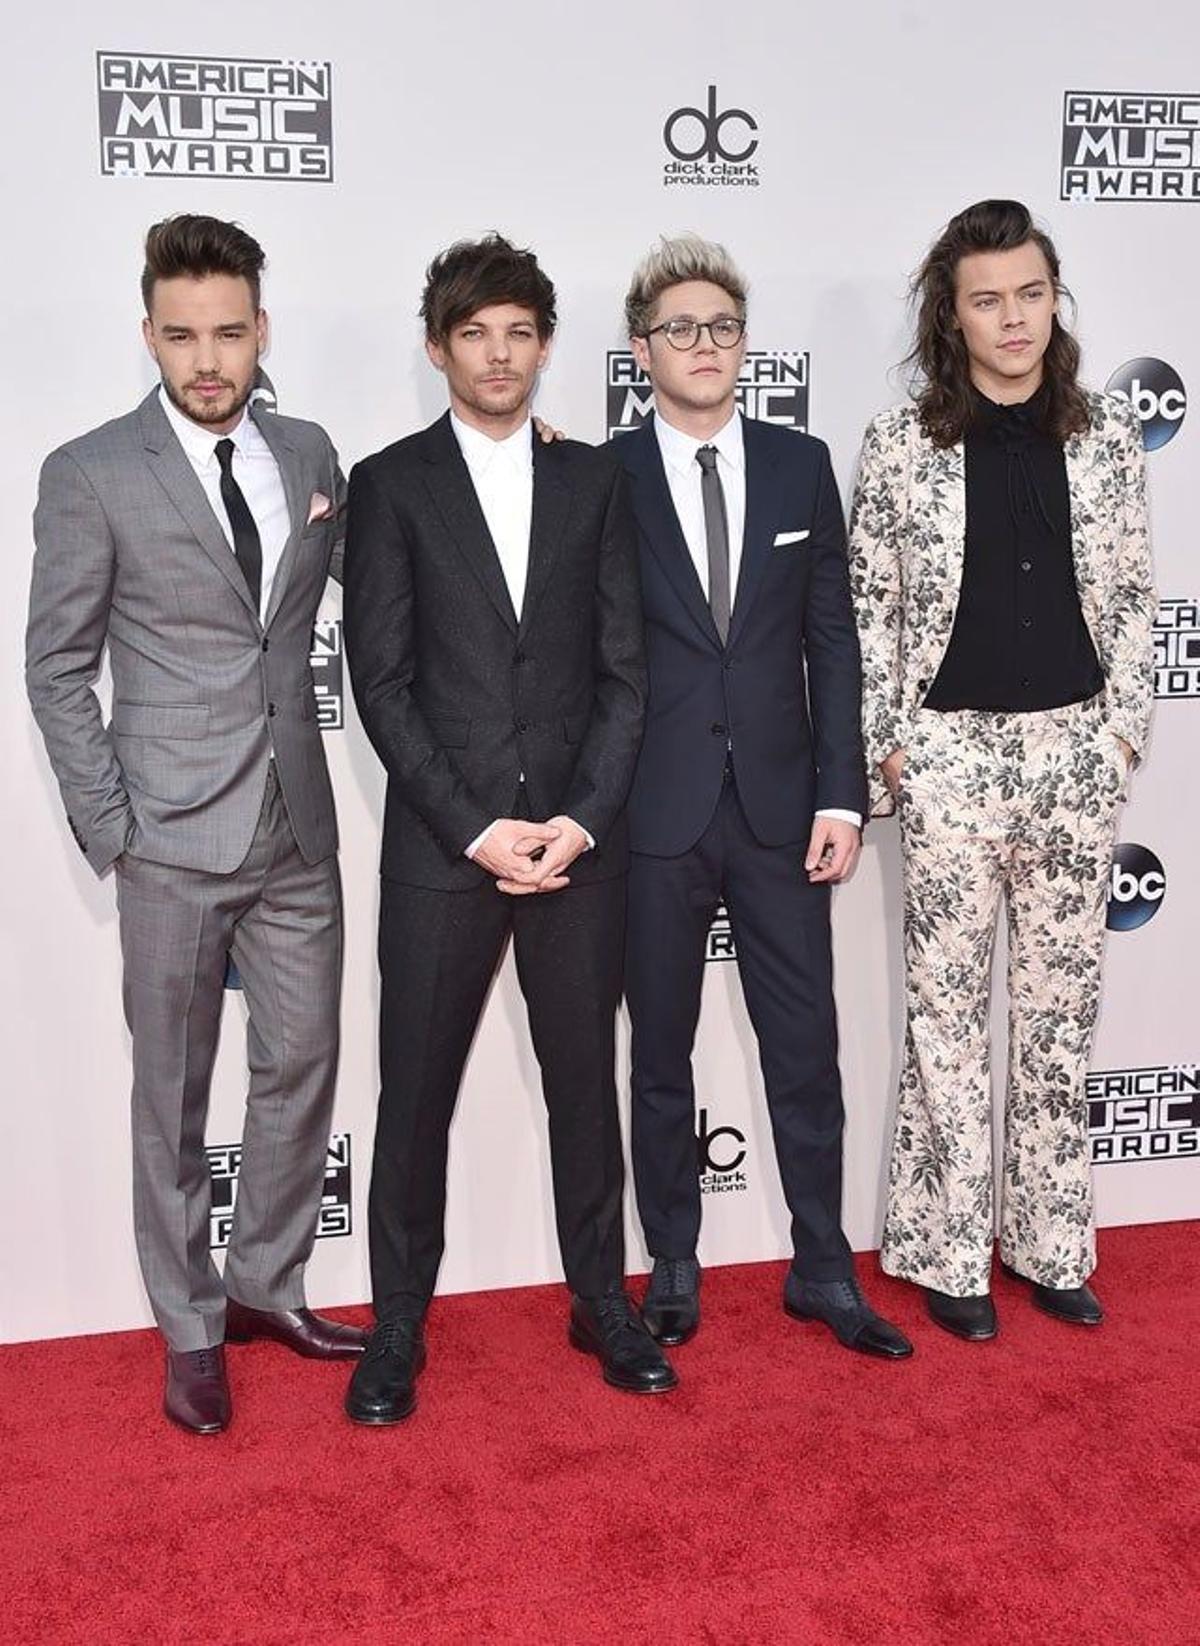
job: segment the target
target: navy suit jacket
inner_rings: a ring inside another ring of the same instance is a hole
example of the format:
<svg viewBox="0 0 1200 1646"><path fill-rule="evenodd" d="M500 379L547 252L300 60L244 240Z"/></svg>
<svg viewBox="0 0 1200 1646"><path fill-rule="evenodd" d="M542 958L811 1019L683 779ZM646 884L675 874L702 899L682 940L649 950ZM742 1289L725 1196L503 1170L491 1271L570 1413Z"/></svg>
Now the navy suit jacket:
<svg viewBox="0 0 1200 1646"><path fill-rule="evenodd" d="M816 809L833 807L867 813L867 787L861 725L861 663L848 578L844 518L827 448L821 440L745 418L746 512L741 561L727 645L722 646L673 505L651 416L638 430L613 437L612 446L630 478L641 574L650 688L645 731L628 807L631 849L649 855L674 856L694 846L713 815L721 791L727 748L731 745L739 798L754 835L767 847L807 841ZM776 544L779 534L799 534L799 540Z"/></svg>

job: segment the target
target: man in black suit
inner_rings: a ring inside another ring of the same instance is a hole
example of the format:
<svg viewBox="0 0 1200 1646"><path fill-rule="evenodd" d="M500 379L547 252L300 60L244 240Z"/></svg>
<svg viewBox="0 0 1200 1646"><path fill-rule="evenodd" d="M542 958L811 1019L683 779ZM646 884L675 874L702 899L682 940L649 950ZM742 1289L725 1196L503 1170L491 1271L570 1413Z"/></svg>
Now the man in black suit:
<svg viewBox="0 0 1200 1646"><path fill-rule="evenodd" d="M422 307L429 357L447 379L451 410L430 428L362 461L351 475L345 573L345 635L354 693L365 728L388 773L380 923L382 1085L370 1198L370 1243L376 1327L345 1403L359 1423L395 1423L415 1407L414 1379L424 1362L422 1325L442 1254L448 1131L463 1068L489 986L510 931L547 1103L558 1234L571 1300L570 1341L600 1358L608 1383L642 1393L671 1388L676 1376L623 1292L622 1163L614 1071L614 1023L620 988L628 846L624 807L644 720L645 674L636 553L623 478L609 455L573 442L535 443L528 408L555 329L555 291L532 254L492 236L454 245L430 265Z"/></svg>
<svg viewBox="0 0 1200 1646"><path fill-rule="evenodd" d="M707 928L721 899L728 907L746 1002L757 1037L779 1167L792 1219L794 1255L783 1296L789 1314L825 1321L847 1347L893 1359L912 1353L906 1338L871 1310L859 1288L841 1223L842 1109L830 948L830 884L847 878L857 858L867 793L860 723L860 660L847 575L843 516L827 449L814 438L741 418L734 397L745 345L746 287L723 247L687 236L661 242L636 271L625 305L631 347L653 386L656 411L637 432L618 436L614 446L629 475L638 530L650 687L644 740L630 798L631 860L625 984L633 1031L632 1102L634 1170L639 1210L654 1266L642 1314L660 1343L683 1343L699 1325L699 1207L691 1055L699 1009Z"/></svg>

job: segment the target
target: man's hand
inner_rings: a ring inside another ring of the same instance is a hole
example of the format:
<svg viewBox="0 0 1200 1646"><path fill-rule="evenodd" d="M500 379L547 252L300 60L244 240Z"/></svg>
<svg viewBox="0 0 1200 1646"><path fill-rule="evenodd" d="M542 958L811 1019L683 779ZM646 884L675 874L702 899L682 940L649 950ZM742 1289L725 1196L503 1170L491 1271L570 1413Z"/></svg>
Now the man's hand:
<svg viewBox="0 0 1200 1646"><path fill-rule="evenodd" d="M515 886L529 890L537 889L530 881L537 868L532 859L534 853L544 850L548 851L558 839L559 829L551 824L541 824L522 819L500 818L493 823L475 851L472 860L496 877L503 890Z"/></svg>
<svg viewBox="0 0 1200 1646"><path fill-rule="evenodd" d="M817 816L815 820L804 865L811 883L830 882L839 883L845 881L853 871L861 849L861 831L852 824L837 818Z"/></svg>
<svg viewBox="0 0 1200 1646"><path fill-rule="evenodd" d="M536 432L542 443L547 444L566 439L565 434L540 417L535 415L532 420Z"/></svg>
<svg viewBox="0 0 1200 1646"><path fill-rule="evenodd" d="M1134 760L1134 752L1132 746L1122 737L1115 733L1116 740L1125 760L1127 770L1131 768Z"/></svg>
<svg viewBox="0 0 1200 1646"><path fill-rule="evenodd" d="M588 839L582 828L565 814L550 818L544 827L552 829L557 838L547 845L544 853L528 875L498 880L499 889L512 895L522 895L532 892L551 892L563 889L570 883L566 871L583 850L588 849Z"/></svg>
<svg viewBox="0 0 1200 1646"><path fill-rule="evenodd" d="M899 785L906 756L906 750L902 748L896 748L886 759L880 763L880 771L889 790L894 798L898 793Z"/></svg>

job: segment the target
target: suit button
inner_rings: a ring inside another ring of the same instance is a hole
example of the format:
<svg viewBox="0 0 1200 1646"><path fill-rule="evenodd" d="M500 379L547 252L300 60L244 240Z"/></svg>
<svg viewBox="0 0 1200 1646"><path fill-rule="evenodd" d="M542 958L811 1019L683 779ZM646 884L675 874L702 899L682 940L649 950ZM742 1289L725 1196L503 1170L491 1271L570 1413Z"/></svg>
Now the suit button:
<svg viewBox="0 0 1200 1646"><path fill-rule="evenodd" d="M1020 563L1020 569L1024 572L1029 573L1032 569L1032 563L1027 558Z"/></svg>
<svg viewBox="0 0 1200 1646"><path fill-rule="evenodd" d="M269 638L264 637L261 644L261 650L264 654L269 651Z"/></svg>
<svg viewBox="0 0 1200 1646"><path fill-rule="evenodd" d="M1026 617L1022 619L1022 628L1028 629L1032 627L1033 621L1032 617Z"/></svg>
<svg viewBox="0 0 1200 1646"><path fill-rule="evenodd" d="M920 693L924 693L928 691L929 687L929 683L927 679L922 679L917 682L917 691Z"/></svg>
<svg viewBox="0 0 1200 1646"><path fill-rule="evenodd" d="M517 731L521 733L527 732L529 728L529 723L527 719L523 718L519 718L515 723Z"/></svg>
<svg viewBox="0 0 1200 1646"><path fill-rule="evenodd" d="M523 650L517 650L514 655L513 661L515 666L522 666L527 660L526 655Z"/></svg>
<svg viewBox="0 0 1200 1646"><path fill-rule="evenodd" d="M710 728L712 735L717 736L727 736L727 728L723 723L717 722L713 722Z"/></svg>
<svg viewBox="0 0 1200 1646"><path fill-rule="evenodd" d="M268 704L267 711L268 717L275 717L277 710L276 704L272 702Z"/></svg>

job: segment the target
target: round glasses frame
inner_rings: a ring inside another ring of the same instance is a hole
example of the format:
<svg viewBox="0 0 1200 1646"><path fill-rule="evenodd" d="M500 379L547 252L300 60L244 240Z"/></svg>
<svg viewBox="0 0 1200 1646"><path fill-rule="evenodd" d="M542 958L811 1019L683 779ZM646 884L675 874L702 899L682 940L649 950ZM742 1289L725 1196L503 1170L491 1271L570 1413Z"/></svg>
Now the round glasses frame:
<svg viewBox="0 0 1200 1646"><path fill-rule="evenodd" d="M696 346L703 331L707 330L713 344L720 349L729 349L737 346L745 333L745 321L739 318L730 316L722 316L708 322L699 322L690 318L676 317L648 330L645 334L647 338L658 332L663 333L669 346L685 353Z"/></svg>

